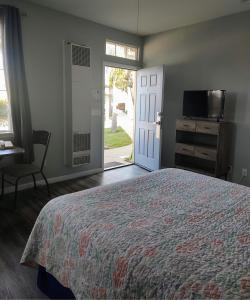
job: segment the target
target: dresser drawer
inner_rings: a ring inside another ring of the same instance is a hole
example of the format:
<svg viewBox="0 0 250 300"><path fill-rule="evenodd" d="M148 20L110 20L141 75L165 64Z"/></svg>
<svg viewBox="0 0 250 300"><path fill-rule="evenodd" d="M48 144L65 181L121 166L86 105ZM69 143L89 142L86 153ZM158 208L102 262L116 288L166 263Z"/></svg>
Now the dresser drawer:
<svg viewBox="0 0 250 300"><path fill-rule="evenodd" d="M184 120L178 119L176 122L176 130L182 131L195 132L196 125L196 121L190 120Z"/></svg>
<svg viewBox="0 0 250 300"><path fill-rule="evenodd" d="M196 146L195 149L195 155L196 157L212 161L216 161L217 155L217 150L215 149L208 148L204 147L200 147Z"/></svg>
<svg viewBox="0 0 250 300"><path fill-rule="evenodd" d="M214 135L218 135L219 133L219 123L207 122L205 122L197 121L196 126L196 132L201 133L209 134Z"/></svg>
<svg viewBox="0 0 250 300"><path fill-rule="evenodd" d="M194 156L195 152L194 150L194 146L182 143L176 143L176 153L185 155Z"/></svg>

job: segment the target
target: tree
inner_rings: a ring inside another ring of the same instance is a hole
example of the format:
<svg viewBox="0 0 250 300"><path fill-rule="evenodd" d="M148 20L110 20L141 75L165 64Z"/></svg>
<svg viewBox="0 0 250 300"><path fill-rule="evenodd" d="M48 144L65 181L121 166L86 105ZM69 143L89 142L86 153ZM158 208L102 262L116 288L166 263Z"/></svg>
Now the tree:
<svg viewBox="0 0 250 300"><path fill-rule="evenodd" d="M109 88L112 89L115 87L131 95L132 103L134 107L135 98L135 94L136 92L135 90L133 73L135 71L118 68L112 68L109 78ZM113 113L112 118L112 132L115 132L117 129L117 115Z"/></svg>
<svg viewBox="0 0 250 300"><path fill-rule="evenodd" d="M112 87L116 86L115 87L127 93L131 93L131 97L134 105L135 93L135 88L133 82L134 84L133 72L132 70L128 70L117 68L113 68L110 74L109 81L109 86Z"/></svg>

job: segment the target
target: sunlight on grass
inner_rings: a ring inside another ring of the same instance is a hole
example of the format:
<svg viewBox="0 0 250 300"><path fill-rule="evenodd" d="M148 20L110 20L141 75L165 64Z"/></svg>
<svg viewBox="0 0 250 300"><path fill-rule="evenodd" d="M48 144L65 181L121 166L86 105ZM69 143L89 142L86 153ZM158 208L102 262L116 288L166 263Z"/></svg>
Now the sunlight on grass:
<svg viewBox="0 0 250 300"><path fill-rule="evenodd" d="M113 134L110 128L105 128L104 133L104 138L105 148L111 149L113 148L117 148L125 146L132 144L132 141L128 134L120 127L118 127L116 131Z"/></svg>

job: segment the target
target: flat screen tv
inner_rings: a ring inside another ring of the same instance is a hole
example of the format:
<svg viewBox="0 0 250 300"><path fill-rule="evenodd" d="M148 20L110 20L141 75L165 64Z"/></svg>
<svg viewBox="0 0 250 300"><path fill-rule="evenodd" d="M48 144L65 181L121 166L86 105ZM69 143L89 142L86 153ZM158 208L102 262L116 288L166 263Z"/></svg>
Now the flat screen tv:
<svg viewBox="0 0 250 300"><path fill-rule="evenodd" d="M225 94L225 90L198 90L194 91L184 91L183 104L183 116L191 118L204 118L215 119L220 120L224 118L224 112Z"/></svg>

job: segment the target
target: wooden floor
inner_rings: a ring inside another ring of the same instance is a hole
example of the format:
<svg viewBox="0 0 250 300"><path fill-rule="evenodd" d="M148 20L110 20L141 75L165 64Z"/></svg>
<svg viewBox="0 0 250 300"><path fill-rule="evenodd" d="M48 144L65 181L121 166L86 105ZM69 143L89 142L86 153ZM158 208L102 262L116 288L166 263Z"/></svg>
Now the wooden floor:
<svg viewBox="0 0 250 300"><path fill-rule="evenodd" d="M46 203L50 200L44 187L40 187L36 190L28 190L20 192L16 211L8 211L1 208L0 211L0 299L27 298L47 298L36 288L36 278L37 274L36 270L26 267L20 265L19 262L26 243L35 221L40 211ZM126 179L135 178L148 172L136 166L133 165L126 167L107 171L103 173L83 178L57 183L50 186L52 195L51 199L61 195L78 191L101 185L118 182ZM13 199L13 195L7 195L1 203L1 207L11 207Z"/></svg>

